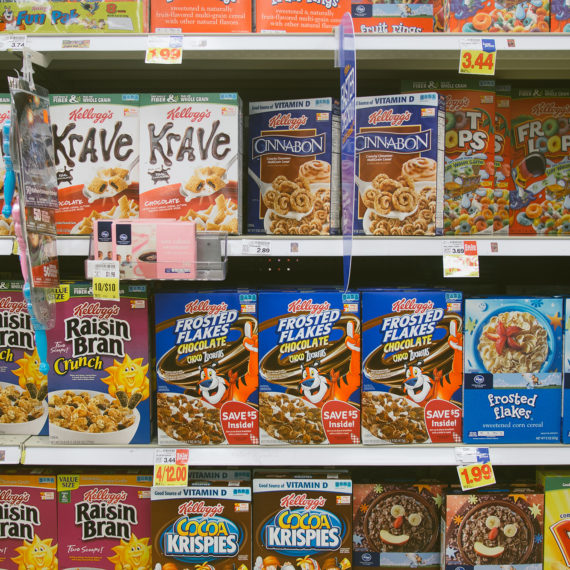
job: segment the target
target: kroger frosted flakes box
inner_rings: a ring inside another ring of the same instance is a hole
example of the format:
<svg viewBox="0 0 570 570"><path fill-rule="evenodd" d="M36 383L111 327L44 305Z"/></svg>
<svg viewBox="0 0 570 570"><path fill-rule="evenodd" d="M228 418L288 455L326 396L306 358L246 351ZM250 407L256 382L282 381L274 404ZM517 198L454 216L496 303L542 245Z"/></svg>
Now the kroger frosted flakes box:
<svg viewBox="0 0 570 570"><path fill-rule="evenodd" d="M262 444L352 444L360 442L360 299L358 293L347 293L332 290L328 291L259 292L259 359L260 440Z"/></svg>
<svg viewBox="0 0 570 570"><path fill-rule="evenodd" d="M552 90L519 88L514 90L511 106L513 145L512 162L512 177L514 181L514 189L511 193L510 203L512 220L510 234L551 235L570 234L570 160L568 151L570 147L570 89L558 89Z"/></svg>
<svg viewBox="0 0 570 570"><path fill-rule="evenodd" d="M375 2L371 0L352 0L352 16L354 20L355 32L366 33L417 33L434 31L434 4L430 2L398 3Z"/></svg>
<svg viewBox="0 0 570 570"><path fill-rule="evenodd" d="M319 235L338 233L340 222L339 150L339 135L340 121L337 108L330 98L249 103L248 233Z"/></svg>
<svg viewBox="0 0 570 570"><path fill-rule="evenodd" d="M317 33L321 32L328 33L332 32L335 27L339 26L343 14L350 11L350 0L320 0L316 1L306 0L301 0L294 2L287 0L256 0L254 4L255 8L255 32L270 32Z"/></svg>
<svg viewBox="0 0 570 570"><path fill-rule="evenodd" d="M55 213L57 234L89 234L93 232L95 220L138 217L139 151L139 111L138 94L110 94L82 95L50 95L51 120L54 145L55 163L58 185L59 208Z"/></svg>
<svg viewBox="0 0 570 570"><path fill-rule="evenodd" d="M444 151L443 142L445 103L443 98L434 92L405 95L394 95L356 98L356 144L355 185L356 201L354 227L355 234L378 235L433 235L441 232L443 224L443 199Z"/></svg>
<svg viewBox="0 0 570 570"><path fill-rule="evenodd" d="M371 484L353 484L353 562L355 568L379 567L384 568L419 567L432 570L440 570L440 549L439 538L440 512L443 499L443 489L442 485L418 484L393 484L380 482Z"/></svg>
<svg viewBox="0 0 570 570"><path fill-rule="evenodd" d="M0 567L9 570L58 570L57 509L56 483L54 476L19 474L0 474Z"/></svg>
<svg viewBox="0 0 570 570"><path fill-rule="evenodd" d="M156 343L158 438L161 445L182 442L189 444L234 444L249 445L259 443L258 422L258 335L256 294L245 292L189 292L155 294L155 325Z"/></svg>
<svg viewBox="0 0 570 570"><path fill-rule="evenodd" d="M120 300L93 300L91 283L62 284L56 294L56 326L48 332L48 359L50 370L48 375L49 427L50 443L67 444L108 444L149 443L151 435L150 416L149 343L147 285L122 285L119 290Z"/></svg>
<svg viewBox="0 0 570 570"><path fill-rule="evenodd" d="M3 127L6 121L10 119L11 105L10 94L0 94L0 232L0 236L14 235L14 226L11 218L6 218L1 214L1 210L4 205L4 199L3 195L4 191L4 187L5 169L3 157Z"/></svg>
<svg viewBox="0 0 570 570"><path fill-rule="evenodd" d="M469 443L483 442L496 443L540 443L560 441L562 379L563 300L554 298L473 298L465 300L465 315L464 440Z"/></svg>
<svg viewBox="0 0 570 570"><path fill-rule="evenodd" d="M84 568L103 570L129 569L152 570L151 549L151 513L150 488L152 484L152 476L127 474L67 474L57 476L59 564L60 570Z"/></svg>
<svg viewBox="0 0 570 570"><path fill-rule="evenodd" d="M152 512L152 557L155 570L171 570L185 568L203 568L224 570L228 569L247 570L251 568L252 500L251 486L244 485L229 487L214 484L208 486L176 487L153 487L151 504Z"/></svg>
<svg viewBox="0 0 570 570"><path fill-rule="evenodd" d="M162 218L176 218L180 220L194 220L198 231L209 230L236 233L240 231L242 211L241 194L241 101L236 93L204 94L141 94L141 217Z"/></svg>
<svg viewBox="0 0 570 570"><path fill-rule="evenodd" d="M495 234L508 233L509 229L509 210L510 196L514 186L511 174L511 159L512 155L511 140L511 86L507 84L497 84L496 88L495 127L495 164L494 187L494 202L497 207L494 218L493 229Z"/></svg>
<svg viewBox="0 0 570 570"><path fill-rule="evenodd" d="M362 438L364 444L395 443L451 443L461 441L461 416L463 357L462 294L457 291L363 291L362 296L362 356L363 368L362 403Z"/></svg>

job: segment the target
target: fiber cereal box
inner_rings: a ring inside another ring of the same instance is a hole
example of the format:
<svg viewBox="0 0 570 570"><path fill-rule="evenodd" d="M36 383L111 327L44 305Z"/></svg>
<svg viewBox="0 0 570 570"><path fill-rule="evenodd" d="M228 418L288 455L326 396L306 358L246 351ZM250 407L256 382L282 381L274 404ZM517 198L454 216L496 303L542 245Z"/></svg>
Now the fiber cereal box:
<svg viewBox="0 0 570 570"><path fill-rule="evenodd" d="M241 133L241 102L237 93L177 94L141 94L141 217L160 218L176 218L180 220L195 220L198 231L209 230L237 233L241 230L242 209L241 190L241 160L242 154Z"/></svg>
<svg viewBox="0 0 570 570"><path fill-rule="evenodd" d="M4 187L5 169L3 155L3 129L5 122L10 119L11 105L10 94L0 94L0 235L1 236L15 235L14 226L11 218L5 218L1 212L4 205Z"/></svg>
<svg viewBox="0 0 570 570"><path fill-rule="evenodd" d="M355 234L378 235L433 235L442 231L443 223L444 129L445 101L436 92L405 95L394 95L356 98L356 166L355 186L356 200L354 230Z"/></svg>
<svg viewBox="0 0 570 570"><path fill-rule="evenodd" d="M364 33L417 33L434 31L434 4L430 2L399 3L377 2L370 0L352 0L351 10L354 21L355 32Z"/></svg>
<svg viewBox="0 0 570 570"><path fill-rule="evenodd" d="M108 444L149 443L151 436L148 311L147 285L121 285L120 300L93 300L91 283L62 284L57 293L56 315L57 325L48 332L48 360L51 368L48 375L49 401L49 434L51 443L72 444Z"/></svg>
<svg viewBox="0 0 570 570"><path fill-rule="evenodd" d="M496 84L495 131L495 165L494 188L494 202L497 207L493 225L494 233L499 234L506 234L509 230L509 210L510 196L514 186L513 180L511 176L511 163L512 155L511 132L511 86L507 84Z"/></svg>
<svg viewBox="0 0 570 570"><path fill-rule="evenodd" d="M465 301L465 323L464 440L469 443L483 442L492 443L539 443L560 441L562 378L563 300L559 298L470 298Z"/></svg>
<svg viewBox="0 0 570 570"><path fill-rule="evenodd" d="M258 334L256 294L244 291L213 292L162 293L155 295L155 323L156 345L158 436L161 445L183 442L187 444L231 444L250 445L259 443L258 419Z"/></svg>
<svg viewBox="0 0 570 570"><path fill-rule="evenodd" d="M319 291L259 292L259 316L260 326L259 345L260 439L262 444L278 445L289 444L352 444L360 442L360 301L358 293L323 290Z"/></svg>
<svg viewBox="0 0 570 570"><path fill-rule="evenodd" d="M0 566L7 570L58 570L58 554L56 481L54 476L25 474L20 473L10 474L3 473L0 477Z"/></svg>
<svg viewBox="0 0 570 570"><path fill-rule="evenodd" d="M293 2L286 0L256 0L254 4L255 10L255 31L263 33L268 32L317 33L330 33L339 25L344 13L350 11L350 0L320 0L316 1L304 0Z"/></svg>
<svg viewBox="0 0 570 570"><path fill-rule="evenodd" d="M51 120L54 144L55 163L58 186L59 209L55 213L57 234L92 234L95 220L138 217L139 161L139 113L138 94L108 94L86 95L50 95Z"/></svg>
<svg viewBox="0 0 570 570"><path fill-rule="evenodd" d="M141 474L66 474L57 476L58 510L59 568L73 570L86 567L97 570L112 570L128 568L143 570L152 570L151 547L151 506L150 495L152 476Z"/></svg>

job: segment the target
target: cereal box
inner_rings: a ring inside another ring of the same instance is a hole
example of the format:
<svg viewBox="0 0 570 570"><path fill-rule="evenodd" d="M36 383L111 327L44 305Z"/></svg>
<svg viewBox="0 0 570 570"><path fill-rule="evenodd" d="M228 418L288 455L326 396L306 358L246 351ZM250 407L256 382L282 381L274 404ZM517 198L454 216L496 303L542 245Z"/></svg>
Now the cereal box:
<svg viewBox="0 0 570 570"><path fill-rule="evenodd" d="M568 150L570 146L570 89L515 88L513 92L511 107L513 143L512 159L512 177L514 181L514 189L511 193L510 203L512 222L510 228L510 234L551 235L561 235L570 233L570 160Z"/></svg>
<svg viewBox="0 0 570 570"><path fill-rule="evenodd" d="M50 95L50 102L56 171L58 186L59 209L55 213L56 226L58 234L92 234L95 219L109 219L138 217L139 151L139 106L137 94L110 94L74 95Z"/></svg>
<svg viewBox="0 0 570 570"><path fill-rule="evenodd" d="M372 0L352 0L352 14L355 32L366 33L417 33L434 31L434 4L430 2L396 3L382 2L376 2Z"/></svg>
<svg viewBox="0 0 570 570"><path fill-rule="evenodd" d="M392 484L391 483L353 484L353 564L356 569L375 567L394 569L405 567L420 567L427 570L440 570L439 537L440 509L443 499L443 489L442 485L418 484Z"/></svg>
<svg viewBox="0 0 570 570"><path fill-rule="evenodd" d="M149 443L151 435L150 414L151 407L149 369L148 301L146 285L121 285L117 301L93 299L91 283L74 283L60 286L57 295L56 327L48 331L48 360L51 368L48 375L49 425L50 442L65 444L108 444Z"/></svg>
<svg viewBox="0 0 570 570"><path fill-rule="evenodd" d="M560 440L562 381L563 300L558 298L514 298L473 298L465 300L465 318L464 441L471 443L479 442L498 443L535 443L556 442Z"/></svg>
<svg viewBox="0 0 570 570"><path fill-rule="evenodd" d="M56 480L54 476L16 473L18 474L0 474L0 567L7 570L58 570L57 512Z"/></svg>
<svg viewBox="0 0 570 570"><path fill-rule="evenodd" d="M356 117L355 210L354 233L370 235L433 235L441 232L443 226L444 126L445 103L443 98L434 92L405 95L394 95L356 98Z"/></svg>
<svg viewBox="0 0 570 570"><path fill-rule="evenodd" d="M494 166L494 115L495 109L494 80L466 79L426 81L403 81L403 91L417 91L431 89L445 96L446 104L445 132L444 235L454 235L492 233L495 213L497 208L493 200Z"/></svg>
<svg viewBox="0 0 570 570"><path fill-rule="evenodd" d="M393 443L451 443L461 441L463 349L462 296L461 292L396 290L364 291L362 295L362 360L363 364L362 409L362 438L364 444Z"/></svg>
<svg viewBox="0 0 570 570"><path fill-rule="evenodd" d="M161 445L183 442L189 444L234 444L249 445L259 443L258 420L258 335L256 294L243 291L213 292L162 293L155 296L158 436Z"/></svg>
<svg viewBox="0 0 570 570"><path fill-rule="evenodd" d="M112 570L129 568L143 570L151 570L152 566L150 489L152 482L152 475L116 474L66 474L57 476L58 510L59 570L86 568L97 570Z"/></svg>
<svg viewBox="0 0 570 570"><path fill-rule="evenodd" d="M195 220L198 230L216 230L239 234L242 217L241 184L241 101L236 93L204 94L141 94L141 217L162 218L176 218L182 220Z"/></svg>
<svg viewBox="0 0 570 570"><path fill-rule="evenodd" d="M561 0L552 0L550 8L550 31L555 33L566 32L570 32L570 5L567 5L565 1Z"/></svg>
<svg viewBox="0 0 570 570"><path fill-rule="evenodd" d="M46 435L48 411L47 398L47 376L39 371L39 358L35 344L34 332L27 309L27 305L22 292L23 283L16 281L0 281L0 434L17 434Z"/></svg>
<svg viewBox="0 0 570 570"><path fill-rule="evenodd" d="M510 109L511 99L511 86L507 84L496 84L495 129L495 164L494 187L494 202L497 207L494 218L493 227L495 234L509 233L509 208L510 196L514 186L511 174L511 160L512 156L511 139L511 113Z"/></svg>
<svg viewBox="0 0 570 570"><path fill-rule="evenodd" d="M259 314L260 328L259 345L260 439L262 444L352 444L360 442L360 301L358 293L320 290L320 291L259 292Z"/></svg>
<svg viewBox="0 0 570 570"><path fill-rule="evenodd" d="M155 570L186 568L207 568L211 570L222 570L231 569L246 570L251 568L252 502L251 485L230 486L212 484L207 486L177 487L153 487L151 504L152 512L152 557Z"/></svg>
<svg viewBox="0 0 570 570"><path fill-rule="evenodd" d="M564 356L563 361L564 365L563 390L562 435L562 443L570 443L570 299L565 299L564 302L565 309L564 332Z"/></svg>
<svg viewBox="0 0 570 570"><path fill-rule="evenodd" d="M0 236L6 236L15 234L13 222L11 218L5 218L1 212L4 205L4 187L5 169L3 155L3 129L5 122L10 119L11 105L10 94L0 94Z"/></svg>
<svg viewBox="0 0 570 570"><path fill-rule="evenodd" d="M151 0L150 21L151 32L171 30L181 33L225 33L252 32L252 7L251 0L202 0L198 2L191 0Z"/></svg>
<svg viewBox="0 0 570 570"><path fill-rule="evenodd" d="M350 11L350 0L301 0L294 2L286 0L256 0L254 4L255 8L255 31L259 32L326 33L332 32L335 27L339 26L343 14Z"/></svg>
<svg viewBox="0 0 570 570"><path fill-rule="evenodd" d="M338 233L340 224L339 139L340 120L337 107L330 98L250 103L249 110L248 233L320 235Z"/></svg>
<svg viewBox="0 0 570 570"><path fill-rule="evenodd" d="M448 570L475 566L482 570L493 570L511 565L522 570L541 570L543 557L542 551L544 532L544 495L529 489L512 489L507 491L470 493L447 493L442 527L445 533L442 545L443 569Z"/></svg>
<svg viewBox="0 0 570 570"><path fill-rule="evenodd" d="M253 570L303 570L319 568L323 570L346 570L352 567L352 480L344 473L328 478L326 474L303 474L302 478L273 476L269 473L263 474L254 473L253 486L254 507L253 516Z"/></svg>

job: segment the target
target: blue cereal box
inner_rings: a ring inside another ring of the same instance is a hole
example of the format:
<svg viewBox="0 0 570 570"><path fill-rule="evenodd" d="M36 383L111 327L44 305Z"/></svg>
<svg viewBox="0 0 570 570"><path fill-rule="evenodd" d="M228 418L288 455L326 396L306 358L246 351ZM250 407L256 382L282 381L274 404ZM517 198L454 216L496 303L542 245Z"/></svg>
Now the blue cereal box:
<svg viewBox="0 0 570 570"><path fill-rule="evenodd" d="M563 396L562 430L562 443L570 443L570 299L565 299L565 320L564 347L564 373Z"/></svg>
<svg viewBox="0 0 570 570"><path fill-rule="evenodd" d="M363 363L362 394L362 439L364 444L439 443L455 443L461 441L462 413L461 409L463 369L462 293L432 290L381 290L362 292L362 359Z"/></svg>
<svg viewBox="0 0 570 570"><path fill-rule="evenodd" d="M464 440L469 443L481 442L494 443L539 443L560 441L561 418L562 376L563 300L558 298L507 298L475 298L466 300L465 319Z"/></svg>
<svg viewBox="0 0 570 570"><path fill-rule="evenodd" d="M158 438L159 446L181 442L194 445L227 444L251 445L259 443L258 422L258 348L257 297L255 293L234 290L226 292L198 292L164 293L155 295L155 302Z"/></svg>
<svg viewBox="0 0 570 570"><path fill-rule="evenodd" d="M260 429L260 444L352 444L360 442L360 301L358 293L344 293L334 290L320 291L259 292L260 333L259 337Z"/></svg>
<svg viewBox="0 0 570 570"><path fill-rule="evenodd" d="M340 219L339 152L339 137L340 121L338 105L329 97L317 99L306 99L282 101L252 102L249 107L248 233L294 235L325 235L339 233Z"/></svg>
<svg viewBox="0 0 570 570"><path fill-rule="evenodd" d="M354 233L370 235L433 235L441 232L443 225L444 140L445 118L445 99L435 92L406 95L393 95L356 98L356 131L355 191L357 198L355 209Z"/></svg>

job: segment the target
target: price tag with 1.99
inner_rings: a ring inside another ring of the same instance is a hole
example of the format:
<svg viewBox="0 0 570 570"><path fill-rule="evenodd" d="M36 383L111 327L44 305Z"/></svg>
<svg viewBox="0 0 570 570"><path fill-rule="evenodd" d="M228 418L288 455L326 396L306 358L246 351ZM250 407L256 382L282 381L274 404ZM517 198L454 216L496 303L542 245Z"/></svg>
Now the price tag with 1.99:
<svg viewBox="0 0 570 570"><path fill-rule="evenodd" d="M461 486L464 491L477 488L495 484L495 478L492 466L490 462L484 463L475 463L470 465L458 466L457 468Z"/></svg>
<svg viewBox="0 0 570 570"><path fill-rule="evenodd" d="M183 42L183 36L153 35L149 35L145 61L145 63L170 64L179 64L182 62Z"/></svg>

